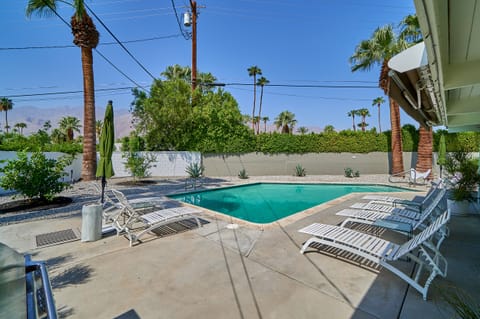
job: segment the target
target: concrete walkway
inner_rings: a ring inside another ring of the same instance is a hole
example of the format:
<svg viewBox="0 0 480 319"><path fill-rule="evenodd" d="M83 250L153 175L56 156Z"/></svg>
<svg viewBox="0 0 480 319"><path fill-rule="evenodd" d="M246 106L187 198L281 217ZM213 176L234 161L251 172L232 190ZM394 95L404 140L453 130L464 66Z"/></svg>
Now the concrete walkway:
<svg viewBox="0 0 480 319"><path fill-rule="evenodd" d="M226 228L232 220L207 213L201 215L205 226L163 237L146 236L144 241L131 248L124 237L111 236L91 243L77 241L36 249L35 235L82 226L80 213L53 219L29 221L0 227L0 241L22 252L31 253L34 260L47 260L59 315L66 318L320 318L452 318L451 313L440 299L440 293L452 285L461 287L479 301L480 267L480 216L454 217L450 224L451 235L445 242L441 249L449 263L449 273L446 279L436 277L427 302L423 301L420 294L390 272L354 261L330 256L313 248L303 255L299 254L300 246L309 237L296 231L313 222L336 224L343 220L334 213L360 200L363 194L356 194L316 208L303 218L261 229L242 225L236 229ZM162 194L181 191L181 183L173 182L168 184L162 183ZM385 231L377 235L400 242L405 240L402 236ZM210 186L238 183L242 181L216 179ZM153 185L145 188L141 195L160 194ZM407 198L413 198L422 194L407 192L394 194ZM397 266L409 271L412 264L400 261ZM328 177L311 177L309 181L328 181ZM270 178L256 178L264 181Z"/></svg>

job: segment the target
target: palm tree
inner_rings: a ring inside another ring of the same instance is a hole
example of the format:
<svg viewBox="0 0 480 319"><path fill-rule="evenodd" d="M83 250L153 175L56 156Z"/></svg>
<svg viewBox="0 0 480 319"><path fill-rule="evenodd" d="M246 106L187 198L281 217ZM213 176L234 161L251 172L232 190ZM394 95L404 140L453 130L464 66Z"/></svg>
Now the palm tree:
<svg viewBox="0 0 480 319"><path fill-rule="evenodd" d="M391 25L386 25L375 30L372 36L369 40L363 40L356 48L354 54L350 57L351 69L354 72L359 70L366 71L370 70L375 65L381 65L381 70L379 80L379 87L384 90L385 94L388 95L388 92L390 79L388 75L389 70L388 61L395 55L407 48L408 44L403 37L401 38L395 34ZM404 171L403 160L403 156L399 104L393 99L389 97L390 105L391 135L392 161L392 174L400 173Z"/></svg>
<svg viewBox="0 0 480 319"><path fill-rule="evenodd" d="M242 119L244 124L247 125L251 123L252 121L252 117L250 115L246 114L242 114Z"/></svg>
<svg viewBox="0 0 480 319"><path fill-rule="evenodd" d="M255 125L257 128L260 122L260 117L256 116L253 118L254 127ZM254 132L255 134L255 129Z"/></svg>
<svg viewBox="0 0 480 319"><path fill-rule="evenodd" d="M283 111L275 118L274 124L275 124L277 129L281 128L281 133L288 134L290 133L297 121L295 119L295 115L292 113L288 111Z"/></svg>
<svg viewBox="0 0 480 319"><path fill-rule="evenodd" d="M352 124L353 130L355 133L356 129L355 120L355 115L357 115L358 110L352 110L347 113L347 116L352 117Z"/></svg>
<svg viewBox="0 0 480 319"><path fill-rule="evenodd" d="M378 121L379 133L381 133L381 125L380 108L381 104L385 103L385 101L383 97L378 97L374 99L372 103L372 106L375 106L375 104L378 108Z"/></svg>
<svg viewBox="0 0 480 319"><path fill-rule="evenodd" d="M362 120L361 125L359 125L361 128L363 132L365 132L365 128L369 125L366 123L366 117L371 115L368 109L364 108L361 109L357 110L359 116L361 116Z"/></svg>
<svg viewBox="0 0 480 319"><path fill-rule="evenodd" d="M23 122L19 122L21 123L17 123L13 126L18 129L21 135L23 135L23 129L27 127L27 124Z"/></svg>
<svg viewBox="0 0 480 319"><path fill-rule="evenodd" d="M172 81L178 79L180 79L186 81L186 82L191 81L191 71L190 67L186 66L187 67L183 67L177 64L176 64L172 66L168 66L165 71L160 74L165 77L167 81Z"/></svg>
<svg viewBox="0 0 480 319"><path fill-rule="evenodd" d="M263 76L258 79L257 84L258 85L261 87L261 93L260 97L259 110L258 114L259 118L261 118L262 104L263 98L264 86L271 82L265 78ZM259 125L257 125L257 134L259 134Z"/></svg>
<svg viewBox="0 0 480 319"><path fill-rule="evenodd" d="M267 125L266 127L268 120L269 122L269 118L268 116L264 116L263 118L262 116L262 120L264 124L264 131L266 134Z"/></svg>
<svg viewBox="0 0 480 319"><path fill-rule="evenodd" d="M303 126L302 126L298 128L297 131L299 133L302 135L306 134L308 132L308 128Z"/></svg>
<svg viewBox="0 0 480 319"><path fill-rule="evenodd" d="M333 125L326 125L323 130L324 133L331 133L335 132L335 129Z"/></svg>
<svg viewBox="0 0 480 319"><path fill-rule="evenodd" d="M52 130L51 137L51 138L53 142L58 144L62 143L66 141L66 136L60 129L56 128Z"/></svg>
<svg viewBox="0 0 480 319"><path fill-rule="evenodd" d="M99 120L97 120L96 123L96 134L98 138L101 134L102 127L103 125L103 121Z"/></svg>
<svg viewBox="0 0 480 319"><path fill-rule="evenodd" d="M5 127L7 135L10 127L8 124L8 116L7 116L9 109L10 111L13 107L13 103L12 100L5 97L4 97L0 99L0 111L5 111Z"/></svg>
<svg viewBox="0 0 480 319"><path fill-rule="evenodd" d="M99 34L92 20L87 13L84 0L72 0L68 2L64 0L28 0L26 11L27 17L31 17L34 13L40 16L46 16L56 14L57 6L60 3L67 3L74 9L74 13L71 19L71 30L74 38L73 43L81 48L81 54L84 89L84 124L82 174L82 179L87 181L95 179L96 167L96 147L95 124L95 101L93 63L92 49L97 47L99 40Z"/></svg>
<svg viewBox="0 0 480 319"><path fill-rule="evenodd" d="M255 112L256 96L256 76L258 75L262 75L262 73L261 69L257 66L251 66L251 67L247 69L249 76L253 76L254 97L253 101L252 118L252 128L255 132L255 124L253 120L254 120L255 116Z"/></svg>
<svg viewBox="0 0 480 319"><path fill-rule="evenodd" d="M68 142L73 141L74 137L74 131L79 132L80 132L80 120L75 117L69 116L62 118L59 123L59 127L62 132L66 135L66 138Z"/></svg>
<svg viewBox="0 0 480 319"><path fill-rule="evenodd" d="M52 121L48 120L44 122L43 127L43 129L45 132L49 132L47 131L52 127L51 122Z"/></svg>

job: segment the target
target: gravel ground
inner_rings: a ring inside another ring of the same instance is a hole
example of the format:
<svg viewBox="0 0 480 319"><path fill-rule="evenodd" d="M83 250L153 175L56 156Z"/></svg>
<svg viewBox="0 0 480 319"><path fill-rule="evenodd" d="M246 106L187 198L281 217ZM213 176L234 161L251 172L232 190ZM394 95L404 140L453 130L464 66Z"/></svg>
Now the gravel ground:
<svg viewBox="0 0 480 319"><path fill-rule="evenodd" d="M92 183L94 182L76 182L68 189L58 195L72 198L73 202L66 206L52 209L0 214L0 226L42 219L59 218L69 217L81 214L82 206L91 203L99 202L100 195ZM263 181L284 182L304 182L311 183L315 182L346 183L383 184L404 187L408 187L408 184L402 183L392 184L388 182L388 175L365 175L358 178L347 178L343 176L335 175L322 175L318 176L295 177L293 176L255 176L245 180L238 179L237 177L211 177L205 178L202 188L214 188L218 187ZM149 183L144 183L135 185L129 184L130 179L122 178L113 178L108 181L107 189L111 187L122 191L129 198L145 197L166 195L185 191L185 178L151 179L145 180ZM12 193L0 194L0 204L10 201L15 200ZM418 186L411 189L425 191L427 186ZM95 182L100 185L99 181Z"/></svg>

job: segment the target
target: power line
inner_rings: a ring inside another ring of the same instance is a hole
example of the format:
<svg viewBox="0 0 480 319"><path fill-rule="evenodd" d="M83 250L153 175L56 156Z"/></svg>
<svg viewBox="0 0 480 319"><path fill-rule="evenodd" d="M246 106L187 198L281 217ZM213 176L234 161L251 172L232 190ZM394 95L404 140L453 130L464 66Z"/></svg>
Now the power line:
<svg viewBox="0 0 480 319"><path fill-rule="evenodd" d="M129 77L122 71L112 62L102 54L95 48L94 47L95 52L97 52L102 58L119 72L130 81L136 85L137 87L144 88L141 86ZM49 7L60 20L63 21L71 30L71 26L53 7L49 6Z"/></svg>
<svg viewBox="0 0 480 319"><path fill-rule="evenodd" d="M0 51L17 50L43 49L53 49L72 48L76 48L76 46L74 45L53 45L49 46L36 46L14 47L5 47L1 48L0 46ZM151 41L171 38L175 38L181 36L181 34L172 34L174 35L160 36L147 38L122 41L122 43L131 43L146 42ZM118 43L116 42L104 42L106 43L102 43L98 44L101 46L108 45L118 45Z"/></svg>
<svg viewBox="0 0 480 319"><path fill-rule="evenodd" d="M185 32L181 25L176 8L174 1L175 0L171 0L172 8L173 8L177 23L180 30L185 40L189 40L191 37L191 35L189 33Z"/></svg>
<svg viewBox="0 0 480 319"><path fill-rule="evenodd" d="M63 91L49 92L37 93L19 94L6 96L7 98L28 97L40 96L57 95L63 95L74 94L83 93L83 90L76 90L72 91ZM95 92L116 91L130 89L136 88L134 87L119 87L117 88L111 88L95 89Z"/></svg>
<svg viewBox="0 0 480 319"><path fill-rule="evenodd" d="M157 78L151 74L134 56L125 46L113 33L94 12L90 8L85 2L84 4L85 6L90 12L105 29L115 40L124 50L147 74L154 80Z"/></svg>
<svg viewBox="0 0 480 319"><path fill-rule="evenodd" d="M278 87L301 88L324 88L345 89L374 89L372 88L378 89L378 86L360 85L322 85L296 84L272 84L270 83L263 86L274 87ZM225 86L253 86L253 84L251 83L225 83Z"/></svg>

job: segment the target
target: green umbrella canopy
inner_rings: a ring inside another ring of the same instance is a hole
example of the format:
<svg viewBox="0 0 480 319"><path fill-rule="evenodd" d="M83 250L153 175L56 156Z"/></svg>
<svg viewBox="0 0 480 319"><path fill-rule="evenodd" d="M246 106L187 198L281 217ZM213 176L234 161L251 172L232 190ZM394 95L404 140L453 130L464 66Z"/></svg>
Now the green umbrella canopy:
<svg viewBox="0 0 480 319"><path fill-rule="evenodd" d="M112 101L109 101L106 109L102 129L100 139L99 147L100 159L99 163L97 167L96 176L101 177L109 178L114 175L114 173L111 159L113 151L114 143L114 117L113 110Z"/></svg>
<svg viewBox="0 0 480 319"><path fill-rule="evenodd" d="M437 164L440 165L445 165L446 163L446 147L445 136L442 134L440 137L439 143L438 146L438 157Z"/></svg>

